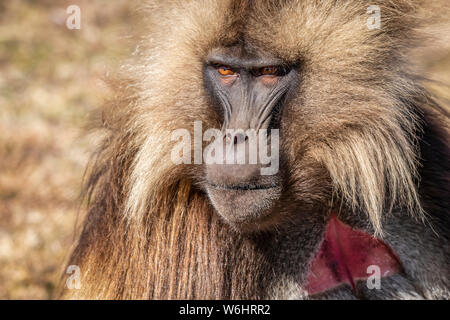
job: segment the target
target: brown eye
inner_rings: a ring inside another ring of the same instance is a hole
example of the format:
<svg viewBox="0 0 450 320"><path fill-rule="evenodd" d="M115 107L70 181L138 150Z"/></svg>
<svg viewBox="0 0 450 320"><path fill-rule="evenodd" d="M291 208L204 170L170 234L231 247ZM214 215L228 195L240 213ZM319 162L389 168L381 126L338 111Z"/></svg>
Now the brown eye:
<svg viewBox="0 0 450 320"><path fill-rule="evenodd" d="M279 67L269 66L268 67L264 67L259 70L259 74L262 75L266 75L273 76L278 75L279 71Z"/></svg>
<svg viewBox="0 0 450 320"><path fill-rule="evenodd" d="M220 66L219 68L218 66L218 71L221 75L226 76L236 75L235 74L235 72L228 67L224 66Z"/></svg>

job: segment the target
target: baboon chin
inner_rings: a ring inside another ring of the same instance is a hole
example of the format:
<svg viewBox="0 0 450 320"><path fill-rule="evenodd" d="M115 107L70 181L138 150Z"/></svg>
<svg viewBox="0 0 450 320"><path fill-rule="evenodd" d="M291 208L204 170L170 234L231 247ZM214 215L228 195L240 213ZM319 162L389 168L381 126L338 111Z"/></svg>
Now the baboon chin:
<svg viewBox="0 0 450 320"><path fill-rule="evenodd" d="M212 204L220 216L233 227L243 231L262 227L275 213L272 211L276 202L280 197L280 187L268 185L242 186L215 186L210 185L206 187L209 198Z"/></svg>
<svg viewBox="0 0 450 320"><path fill-rule="evenodd" d="M82 289L73 291L64 290L63 298L142 299L450 299L450 215L450 154L447 110L437 104L423 86L421 76L414 71L409 52L420 43L426 2L379 0L375 6L381 17L380 28L368 27L368 8L373 3L362 0L334 1L246 0L174 1L154 1L145 7L144 20L149 26L148 35L143 37L132 60L114 85L116 94L102 110L101 130L109 132L89 166L86 190L88 213L69 264L79 266L82 274Z"/></svg>

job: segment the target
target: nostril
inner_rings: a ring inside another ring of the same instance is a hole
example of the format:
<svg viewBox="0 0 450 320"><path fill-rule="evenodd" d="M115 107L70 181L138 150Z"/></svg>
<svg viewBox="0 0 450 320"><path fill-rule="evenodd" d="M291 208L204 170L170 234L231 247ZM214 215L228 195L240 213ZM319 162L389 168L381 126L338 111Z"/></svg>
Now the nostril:
<svg viewBox="0 0 450 320"><path fill-rule="evenodd" d="M242 143L246 141L248 141L248 136L246 134L240 133L238 133L234 135L234 144L237 144Z"/></svg>
<svg viewBox="0 0 450 320"><path fill-rule="evenodd" d="M245 142L249 142L249 138L247 134L243 133L228 133L223 136L223 139L226 143L227 144L233 143L235 145Z"/></svg>

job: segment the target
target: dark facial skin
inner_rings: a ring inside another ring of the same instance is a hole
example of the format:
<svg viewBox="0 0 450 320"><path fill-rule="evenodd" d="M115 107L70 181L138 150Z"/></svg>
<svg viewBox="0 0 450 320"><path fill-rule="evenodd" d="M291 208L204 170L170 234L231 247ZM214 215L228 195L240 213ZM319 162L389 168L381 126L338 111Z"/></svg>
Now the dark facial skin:
<svg viewBox="0 0 450 320"><path fill-rule="evenodd" d="M204 69L204 82L216 110L223 118L223 130L224 147L232 145L238 150L239 143L245 152L242 156L246 159L245 164L209 164L205 165L206 177L206 190L213 205L218 212L226 221L235 226L241 226L267 218L275 204L281 195L281 172L271 175L261 175L261 169L264 165L260 161L259 156L256 164L249 163L249 144L254 143L244 134L237 134L232 137L225 134L226 129L240 130L244 132L249 129L254 129L258 133L260 129L267 129L269 134L267 146L270 150L270 130L279 128L279 120L283 107L289 96L289 92L295 89L298 77L296 68L276 58L248 52L238 46L234 47L216 49L211 52L206 61Z"/></svg>

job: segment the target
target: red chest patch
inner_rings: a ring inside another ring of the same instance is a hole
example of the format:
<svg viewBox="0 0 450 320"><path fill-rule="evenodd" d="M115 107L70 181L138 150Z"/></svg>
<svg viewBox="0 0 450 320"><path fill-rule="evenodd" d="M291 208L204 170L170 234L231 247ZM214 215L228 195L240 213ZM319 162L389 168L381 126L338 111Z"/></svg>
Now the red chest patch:
<svg viewBox="0 0 450 320"><path fill-rule="evenodd" d="M400 272L402 268L399 259L390 247L382 241L362 231L353 229L339 220L333 214L325 230L325 236L320 248L312 263L307 280L307 291L311 295L326 291L336 287L342 284L349 284L357 294L356 280L366 279L374 272L366 269L370 266L374 265L379 267L381 273L381 277L385 277Z"/></svg>

